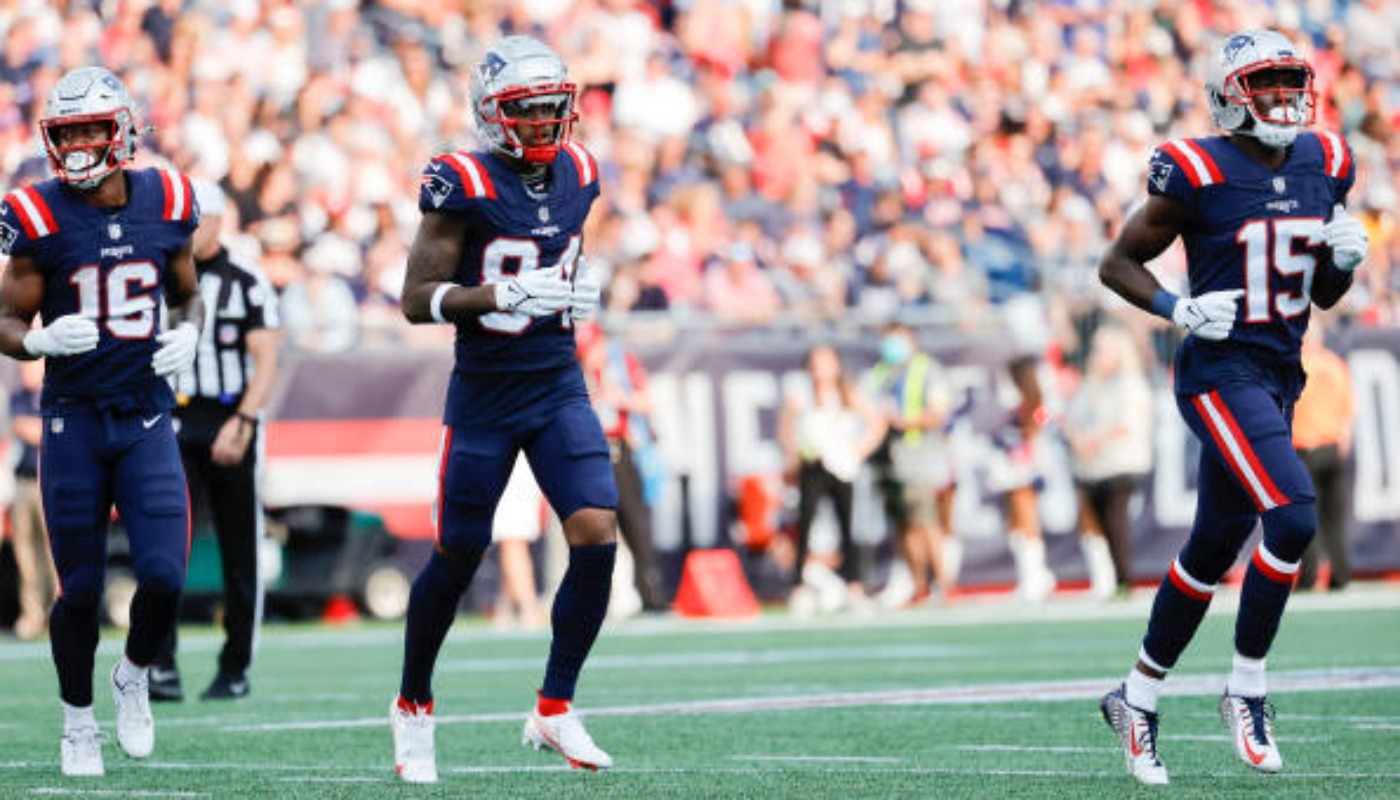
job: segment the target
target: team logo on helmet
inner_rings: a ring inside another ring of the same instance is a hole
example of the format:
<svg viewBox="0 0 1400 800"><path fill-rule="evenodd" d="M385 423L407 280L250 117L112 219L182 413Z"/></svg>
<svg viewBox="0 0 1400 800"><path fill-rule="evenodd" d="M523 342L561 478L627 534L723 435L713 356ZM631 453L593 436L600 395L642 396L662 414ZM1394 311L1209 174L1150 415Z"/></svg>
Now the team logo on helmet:
<svg viewBox="0 0 1400 800"><path fill-rule="evenodd" d="M488 83L494 82L497 77L507 66L507 62L501 55L494 51L489 51L483 60L479 65L479 69L482 79Z"/></svg>
<svg viewBox="0 0 1400 800"><path fill-rule="evenodd" d="M1223 48L1223 58L1229 62L1234 62L1239 53L1246 48L1254 44L1255 40L1253 36L1246 34L1238 34L1230 38L1225 44Z"/></svg>

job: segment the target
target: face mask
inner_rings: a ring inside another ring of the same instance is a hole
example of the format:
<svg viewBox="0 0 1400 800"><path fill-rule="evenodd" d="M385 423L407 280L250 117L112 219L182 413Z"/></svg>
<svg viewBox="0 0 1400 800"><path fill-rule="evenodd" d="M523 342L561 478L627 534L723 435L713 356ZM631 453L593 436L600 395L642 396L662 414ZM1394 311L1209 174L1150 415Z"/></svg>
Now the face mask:
<svg viewBox="0 0 1400 800"><path fill-rule="evenodd" d="M882 361L892 364L901 364L909 359L912 348L910 342L905 337L897 335L886 335L881 339L880 351Z"/></svg>

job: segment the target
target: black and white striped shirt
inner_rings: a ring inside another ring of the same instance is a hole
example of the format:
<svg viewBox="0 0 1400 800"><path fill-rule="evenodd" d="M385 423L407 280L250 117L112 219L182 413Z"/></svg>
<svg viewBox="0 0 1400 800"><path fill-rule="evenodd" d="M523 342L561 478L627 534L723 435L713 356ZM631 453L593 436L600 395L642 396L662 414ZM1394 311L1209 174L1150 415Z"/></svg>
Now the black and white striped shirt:
<svg viewBox="0 0 1400 800"><path fill-rule="evenodd" d="M246 338L249 332L261 329L277 329L281 326L275 292L256 265L221 248L216 255L205 261L195 260L200 292L206 308L206 319L192 368L178 374L174 388L182 404L193 401L214 402L234 408L245 391L253 366L246 348Z"/></svg>

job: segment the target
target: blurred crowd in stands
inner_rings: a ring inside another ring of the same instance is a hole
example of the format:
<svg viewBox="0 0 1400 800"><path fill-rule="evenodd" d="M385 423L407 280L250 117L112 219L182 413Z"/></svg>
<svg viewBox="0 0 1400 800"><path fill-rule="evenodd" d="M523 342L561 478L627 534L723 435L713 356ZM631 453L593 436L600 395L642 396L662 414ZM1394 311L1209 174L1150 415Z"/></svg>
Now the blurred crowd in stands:
<svg viewBox="0 0 1400 800"><path fill-rule="evenodd" d="M675 319L744 324L879 321L895 315L949 325L979 323L1014 299L1033 297L1056 343L1081 355L1098 320L1116 309L1095 280L1098 256L1143 190L1147 155L1163 139L1211 134L1201 83L1205 56L1220 33L1258 26L1278 27L1301 44L1318 73L1319 126L1345 133L1361 167L1351 203L1370 228L1372 251L1362 286L1344 312L1365 325L1400 323L1395 177L1400 171L1400 3L1380 0L467 0L0 0L0 182L7 186L45 174L35 123L49 88L64 69L93 62L117 69L138 99L149 133L144 155L222 184L231 201L227 232L257 257L282 296L290 343L326 351L445 336L444 330L407 328L396 308L423 167L436 153L473 146L467 73L486 45L504 33L536 34L558 49L580 85L578 138L599 158L605 185L585 249L608 277L607 305L614 320L664 308ZM1176 250L1164 256L1163 275L1179 283L1184 263ZM1131 326L1154 325L1146 315L1129 315Z"/></svg>

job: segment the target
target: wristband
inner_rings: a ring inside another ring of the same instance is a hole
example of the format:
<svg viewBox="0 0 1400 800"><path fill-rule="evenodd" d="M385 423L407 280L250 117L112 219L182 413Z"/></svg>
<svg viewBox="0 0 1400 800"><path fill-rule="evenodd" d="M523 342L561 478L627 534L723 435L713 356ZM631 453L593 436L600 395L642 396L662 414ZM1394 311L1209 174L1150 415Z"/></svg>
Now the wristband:
<svg viewBox="0 0 1400 800"><path fill-rule="evenodd" d="M241 411L236 411L235 416L244 424L256 428L259 422L256 416L245 413Z"/></svg>
<svg viewBox="0 0 1400 800"><path fill-rule="evenodd" d="M1175 307L1179 299L1177 295L1163 289L1160 289L1153 294L1149 306L1152 313L1169 321L1172 320Z"/></svg>
<svg viewBox="0 0 1400 800"><path fill-rule="evenodd" d="M447 323L450 321L443 315L442 308L442 304L446 295L456 284L444 282L437 285L431 298L429 307L430 315L435 322L442 323Z"/></svg>

